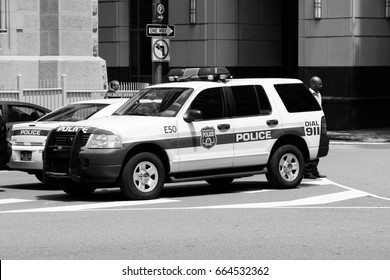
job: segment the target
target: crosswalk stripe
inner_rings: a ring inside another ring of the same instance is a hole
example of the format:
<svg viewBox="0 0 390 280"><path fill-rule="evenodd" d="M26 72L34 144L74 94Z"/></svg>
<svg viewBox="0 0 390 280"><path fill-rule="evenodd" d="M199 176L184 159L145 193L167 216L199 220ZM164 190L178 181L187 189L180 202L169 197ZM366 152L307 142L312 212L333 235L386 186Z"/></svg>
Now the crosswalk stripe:
<svg viewBox="0 0 390 280"><path fill-rule="evenodd" d="M178 202L178 200L164 199L158 199L154 200L132 201L121 201L109 202L89 204L74 205L66 206L49 207L43 208L23 209L17 210L4 211L1 213L16 213L37 212L62 212L77 211L93 209L104 208L120 207L127 206L134 206L150 204L156 204L167 203Z"/></svg>

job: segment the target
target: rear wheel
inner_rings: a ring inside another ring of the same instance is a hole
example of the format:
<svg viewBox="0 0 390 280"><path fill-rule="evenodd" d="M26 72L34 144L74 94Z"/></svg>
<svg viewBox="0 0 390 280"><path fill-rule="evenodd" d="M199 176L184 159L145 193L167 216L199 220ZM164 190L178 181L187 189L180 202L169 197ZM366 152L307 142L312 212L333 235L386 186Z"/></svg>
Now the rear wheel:
<svg viewBox="0 0 390 280"><path fill-rule="evenodd" d="M143 152L132 157L126 164L124 168L123 173L119 181L120 188L122 192L127 198L134 199L153 199L158 197L162 190L165 180L165 169L163 164L157 156L151 153Z"/></svg>
<svg viewBox="0 0 390 280"><path fill-rule="evenodd" d="M274 152L269 161L268 166L268 172L266 175L266 177L271 186L279 188L293 188L298 186L302 180L304 172L304 160L303 156L301 152L296 146L290 145L285 145L280 147Z"/></svg>

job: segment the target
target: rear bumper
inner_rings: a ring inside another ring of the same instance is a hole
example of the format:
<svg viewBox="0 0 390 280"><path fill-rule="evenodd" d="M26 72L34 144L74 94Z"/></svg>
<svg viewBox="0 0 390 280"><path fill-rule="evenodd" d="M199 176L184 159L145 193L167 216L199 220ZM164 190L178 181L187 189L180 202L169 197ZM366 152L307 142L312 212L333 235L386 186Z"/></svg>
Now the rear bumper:
<svg viewBox="0 0 390 280"><path fill-rule="evenodd" d="M17 147L13 146L12 149L12 153L11 158L8 164L9 169L18 170L42 170L43 168L43 163L42 154L44 149L43 145L42 147ZM27 161L25 160L21 160L21 153L24 152L31 152L31 160Z"/></svg>
<svg viewBox="0 0 390 280"><path fill-rule="evenodd" d="M317 157L324 157L328 154L329 150L329 139L328 135L322 135L320 136L320 140L319 147Z"/></svg>

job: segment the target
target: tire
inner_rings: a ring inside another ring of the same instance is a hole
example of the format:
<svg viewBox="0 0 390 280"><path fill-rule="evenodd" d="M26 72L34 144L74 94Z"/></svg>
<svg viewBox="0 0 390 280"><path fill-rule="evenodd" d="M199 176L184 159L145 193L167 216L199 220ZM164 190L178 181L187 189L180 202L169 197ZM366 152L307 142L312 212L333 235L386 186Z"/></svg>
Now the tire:
<svg viewBox="0 0 390 280"><path fill-rule="evenodd" d="M294 188L298 186L302 180L304 173L304 169L305 165L303 156L300 150L296 146L290 145L285 145L278 148L272 155L268 163L268 172L266 175L266 177L271 186L278 188L284 189L289 188Z"/></svg>
<svg viewBox="0 0 390 280"><path fill-rule="evenodd" d="M46 177L47 178L44 178L43 173L44 172L38 172L34 174L37 179L43 184L47 186L50 186L54 184L56 182L52 179L50 179Z"/></svg>
<svg viewBox="0 0 390 280"><path fill-rule="evenodd" d="M34 174L36 178L37 179L42 183L44 183L43 174L43 172L38 172Z"/></svg>
<svg viewBox="0 0 390 280"><path fill-rule="evenodd" d="M73 182L69 182L62 186L63 191L67 194L73 197L79 198L83 198L87 197L91 194L96 190L96 187L91 186L87 185L85 186L80 183Z"/></svg>
<svg viewBox="0 0 390 280"><path fill-rule="evenodd" d="M220 178L216 179L210 179L206 180L207 183L214 186L219 186L228 185L232 183L234 179L235 178Z"/></svg>
<svg viewBox="0 0 390 280"><path fill-rule="evenodd" d="M130 199L141 200L153 199L158 197L162 190L165 180L165 169L163 164L157 156L151 153L143 152L132 157L126 164L119 182L120 189L125 196Z"/></svg>

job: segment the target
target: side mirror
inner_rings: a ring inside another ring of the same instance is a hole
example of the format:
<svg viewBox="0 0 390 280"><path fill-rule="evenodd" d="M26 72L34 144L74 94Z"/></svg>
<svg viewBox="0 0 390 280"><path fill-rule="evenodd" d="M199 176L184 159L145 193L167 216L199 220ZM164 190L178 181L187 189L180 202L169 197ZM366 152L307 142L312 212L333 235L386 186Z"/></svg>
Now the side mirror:
<svg viewBox="0 0 390 280"><path fill-rule="evenodd" d="M199 110L189 110L184 116L184 121L188 122L192 122L194 121L203 119L203 115L201 111Z"/></svg>

